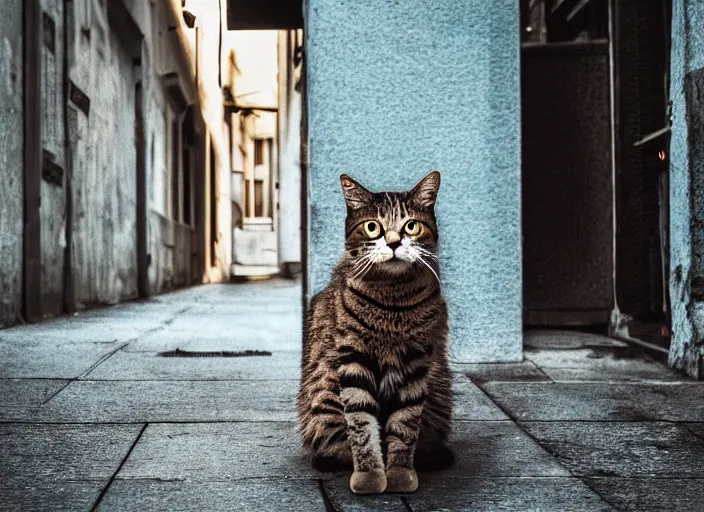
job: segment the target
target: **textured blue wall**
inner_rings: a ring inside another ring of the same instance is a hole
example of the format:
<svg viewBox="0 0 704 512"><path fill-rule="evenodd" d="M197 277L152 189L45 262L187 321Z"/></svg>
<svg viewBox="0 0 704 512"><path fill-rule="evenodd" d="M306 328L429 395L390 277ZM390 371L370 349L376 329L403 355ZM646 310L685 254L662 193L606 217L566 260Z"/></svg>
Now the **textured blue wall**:
<svg viewBox="0 0 704 512"><path fill-rule="evenodd" d="M704 377L701 361L704 354L704 263L704 216L704 3L700 0L673 0L671 74L671 99L673 103L673 121L670 153L671 157L670 180L671 220L670 224L671 264L670 290L672 309L672 342L670 352L670 364L687 371L691 376Z"/></svg>
<svg viewBox="0 0 704 512"><path fill-rule="evenodd" d="M442 182L438 203L443 289L450 309L452 354L459 361L516 361L522 358L522 296L520 222L520 99L518 2L514 0L308 0L305 11L307 44L311 225L310 276L313 294L325 286L342 249L345 208L339 182L340 173L347 173L372 190L406 190L432 169L441 170Z"/></svg>

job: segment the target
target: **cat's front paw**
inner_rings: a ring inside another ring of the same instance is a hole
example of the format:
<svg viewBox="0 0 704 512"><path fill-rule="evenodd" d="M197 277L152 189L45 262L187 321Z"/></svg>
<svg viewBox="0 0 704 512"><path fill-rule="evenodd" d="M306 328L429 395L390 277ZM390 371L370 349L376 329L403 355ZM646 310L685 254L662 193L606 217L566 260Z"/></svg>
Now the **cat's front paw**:
<svg viewBox="0 0 704 512"><path fill-rule="evenodd" d="M382 470L372 470L370 471L354 471L350 479L350 489L356 494L380 494L384 492L387 486L387 478L386 473Z"/></svg>
<svg viewBox="0 0 704 512"><path fill-rule="evenodd" d="M415 469L393 466L387 469L386 474L387 483L386 492L397 493L408 493L415 492L418 488L418 479Z"/></svg>

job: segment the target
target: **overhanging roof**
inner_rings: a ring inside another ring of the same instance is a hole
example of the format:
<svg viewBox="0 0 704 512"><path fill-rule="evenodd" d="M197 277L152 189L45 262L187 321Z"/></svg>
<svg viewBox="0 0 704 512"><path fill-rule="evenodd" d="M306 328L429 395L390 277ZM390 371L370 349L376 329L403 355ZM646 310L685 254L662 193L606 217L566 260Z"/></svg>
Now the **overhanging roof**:
<svg viewBox="0 0 704 512"><path fill-rule="evenodd" d="M303 28L302 0L227 0L228 30L249 30L296 29Z"/></svg>

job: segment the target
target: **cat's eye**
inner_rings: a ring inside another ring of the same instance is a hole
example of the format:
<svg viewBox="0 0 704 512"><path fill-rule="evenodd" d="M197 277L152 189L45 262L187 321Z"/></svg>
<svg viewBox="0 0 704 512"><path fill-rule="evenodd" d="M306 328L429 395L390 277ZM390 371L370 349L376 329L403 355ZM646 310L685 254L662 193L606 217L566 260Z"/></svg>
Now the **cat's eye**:
<svg viewBox="0 0 704 512"><path fill-rule="evenodd" d="M368 221L364 223L364 230L366 235L370 238L378 238L381 234L381 229L379 223L375 221Z"/></svg>
<svg viewBox="0 0 704 512"><path fill-rule="evenodd" d="M410 236L416 236L420 234L421 230L421 223L420 223L416 221L409 221L405 226L405 232Z"/></svg>

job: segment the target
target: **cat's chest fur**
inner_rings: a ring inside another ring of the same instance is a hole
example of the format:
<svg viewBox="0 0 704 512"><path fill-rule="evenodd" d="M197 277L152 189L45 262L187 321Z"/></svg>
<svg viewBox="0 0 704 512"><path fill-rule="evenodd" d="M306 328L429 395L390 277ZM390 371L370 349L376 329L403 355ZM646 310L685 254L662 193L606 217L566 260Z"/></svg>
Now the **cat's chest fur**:
<svg viewBox="0 0 704 512"><path fill-rule="evenodd" d="M389 367L381 369L378 381L378 397L380 401L390 401L396 393L404 384L405 380L403 372L400 369L392 367Z"/></svg>

